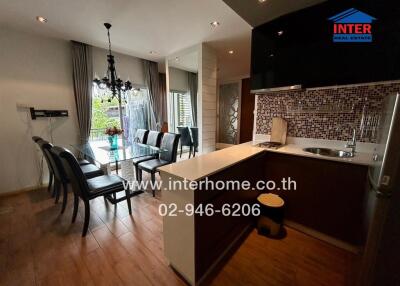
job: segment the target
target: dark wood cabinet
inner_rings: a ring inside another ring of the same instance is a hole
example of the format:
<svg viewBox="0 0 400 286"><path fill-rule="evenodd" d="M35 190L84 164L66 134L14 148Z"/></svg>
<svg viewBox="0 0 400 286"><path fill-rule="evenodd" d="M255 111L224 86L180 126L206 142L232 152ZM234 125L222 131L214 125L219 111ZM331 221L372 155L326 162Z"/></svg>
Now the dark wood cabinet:
<svg viewBox="0 0 400 286"><path fill-rule="evenodd" d="M266 158L265 174L267 179L280 182L283 177L291 177L296 183L296 190L279 190L273 191L285 200L285 218L299 224L353 245L359 246L363 244L365 239L363 224L364 205L366 197L367 167L353 164L283 154L268 152Z"/></svg>
<svg viewBox="0 0 400 286"><path fill-rule="evenodd" d="M240 143L244 143L252 140L253 129L254 119L254 114L253 114L255 107L255 95L250 93L250 77L242 80L241 102L240 127Z"/></svg>
<svg viewBox="0 0 400 286"><path fill-rule="evenodd" d="M304 87L312 87L364 83L391 80L396 80L400 78L400 69L396 66L400 59L400 40L398 33L400 26L400 5L394 1L365 0L361 1L351 0L353 1L328 1L281 17L253 29L252 36L251 77L251 89L256 90L268 88L291 86L300 84ZM373 41L369 43L333 43L333 23L329 18L350 8L354 8L375 18L372 24L372 33Z"/></svg>

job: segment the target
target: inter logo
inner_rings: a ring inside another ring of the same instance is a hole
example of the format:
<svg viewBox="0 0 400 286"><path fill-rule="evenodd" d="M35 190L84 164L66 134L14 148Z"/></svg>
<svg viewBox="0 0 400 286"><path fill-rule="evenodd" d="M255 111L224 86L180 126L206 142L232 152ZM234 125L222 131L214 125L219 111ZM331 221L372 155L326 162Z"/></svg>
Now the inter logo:
<svg viewBox="0 0 400 286"><path fill-rule="evenodd" d="M356 9L351 8L328 19L334 22L333 29L333 42L372 42L372 22L377 19L373 17Z"/></svg>

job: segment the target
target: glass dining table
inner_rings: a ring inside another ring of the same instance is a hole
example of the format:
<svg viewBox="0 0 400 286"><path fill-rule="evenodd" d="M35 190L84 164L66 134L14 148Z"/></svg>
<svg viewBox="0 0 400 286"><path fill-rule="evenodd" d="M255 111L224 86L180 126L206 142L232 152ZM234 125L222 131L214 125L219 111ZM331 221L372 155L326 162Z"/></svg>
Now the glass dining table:
<svg viewBox="0 0 400 286"><path fill-rule="evenodd" d="M132 159L148 156L156 156L156 155L166 151L167 150L140 143L131 143L124 139L118 139L118 148L111 148L110 143L104 140L96 141L90 141L85 144L72 144L71 147L82 155L88 160L99 164L103 168L107 168L107 172L111 173L111 167L115 165L116 174L129 181L135 180ZM127 198L125 197L112 197L108 196L107 199L114 204ZM131 197L141 194L143 190L130 190ZM119 169L121 167L121 174L119 174Z"/></svg>

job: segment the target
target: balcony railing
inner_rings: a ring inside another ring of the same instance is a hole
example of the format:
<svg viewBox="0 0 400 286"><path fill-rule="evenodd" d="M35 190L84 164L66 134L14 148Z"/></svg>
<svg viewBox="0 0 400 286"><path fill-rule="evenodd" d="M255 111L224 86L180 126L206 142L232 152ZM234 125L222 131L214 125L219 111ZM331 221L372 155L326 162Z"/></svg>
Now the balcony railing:
<svg viewBox="0 0 400 286"><path fill-rule="evenodd" d="M105 130L105 128L102 128L98 129L91 129L90 134L90 141L96 141L107 140L108 135L104 134Z"/></svg>

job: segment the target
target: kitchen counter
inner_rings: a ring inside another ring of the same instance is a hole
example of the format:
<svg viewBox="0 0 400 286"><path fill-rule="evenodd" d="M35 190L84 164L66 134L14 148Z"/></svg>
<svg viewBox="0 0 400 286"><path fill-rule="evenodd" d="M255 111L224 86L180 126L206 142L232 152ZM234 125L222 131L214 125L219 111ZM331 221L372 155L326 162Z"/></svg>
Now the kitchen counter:
<svg viewBox="0 0 400 286"><path fill-rule="evenodd" d="M232 180L257 182L268 178L279 183L288 173L298 184L298 192L279 193L287 203L287 219L304 226L301 230L341 247L341 240L357 243L362 240L358 226L362 225L358 216L353 213L361 214L367 168L372 162L370 153L358 153L352 158L332 158L305 152L301 149L308 147L336 147L313 141L305 144L289 144L276 150L256 146L257 142L249 142L220 150L159 168L162 182L200 181L206 177L211 181L228 181ZM171 266L191 285L197 285L218 262L229 249L234 249L235 244L254 223L251 217L239 217L216 215L211 217L195 215L190 216L179 211L174 215L167 215L163 217L164 252ZM260 192L254 190L235 192L210 189L205 192L199 192L185 184L167 184L161 193L162 205L173 206L178 210L183 210L189 205L198 206L206 203L220 209L224 204L245 203L255 200ZM338 224L338 219L346 223ZM338 185L345 186L338 189Z"/></svg>
<svg viewBox="0 0 400 286"><path fill-rule="evenodd" d="M198 156L189 160L182 161L158 168L161 171L173 175L180 178L184 178L191 181L196 181L208 176L216 173L249 158L265 151L264 149L247 143L227 148L206 154Z"/></svg>
<svg viewBox="0 0 400 286"><path fill-rule="evenodd" d="M319 159L367 166L371 166L373 163L371 154L363 152L356 152L355 157L351 158L340 158L324 156L303 151L303 148L310 147L326 147L319 144L309 144L305 145L295 144L289 144L275 150L261 147L258 147L256 142L250 141L251 142L244 143L210 153L198 156L189 160L182 161L159 168L160 171L182 178L192 181L196 181L220 171L260 153L265 151Z"/></svg>
<svg viewBox="0 0 400 286"><path fill-rule="evenodd" d="M289 144L275 150L273 149L265 149L269 152L273 152L292 155L318 159L334 161L353 164L370 166L373 164L372 155L369 153L360 152L356 152L354 157L350 158L331 157L315 154L308 152L303 151L304 148L311 147L319 147L324 148L324 146L319 146L318 144L314 145L305 145ZM333 148L335 149L344 150L348 149L342 148ZM254 143L250 142L246 143L251 145Z"/></svg>

